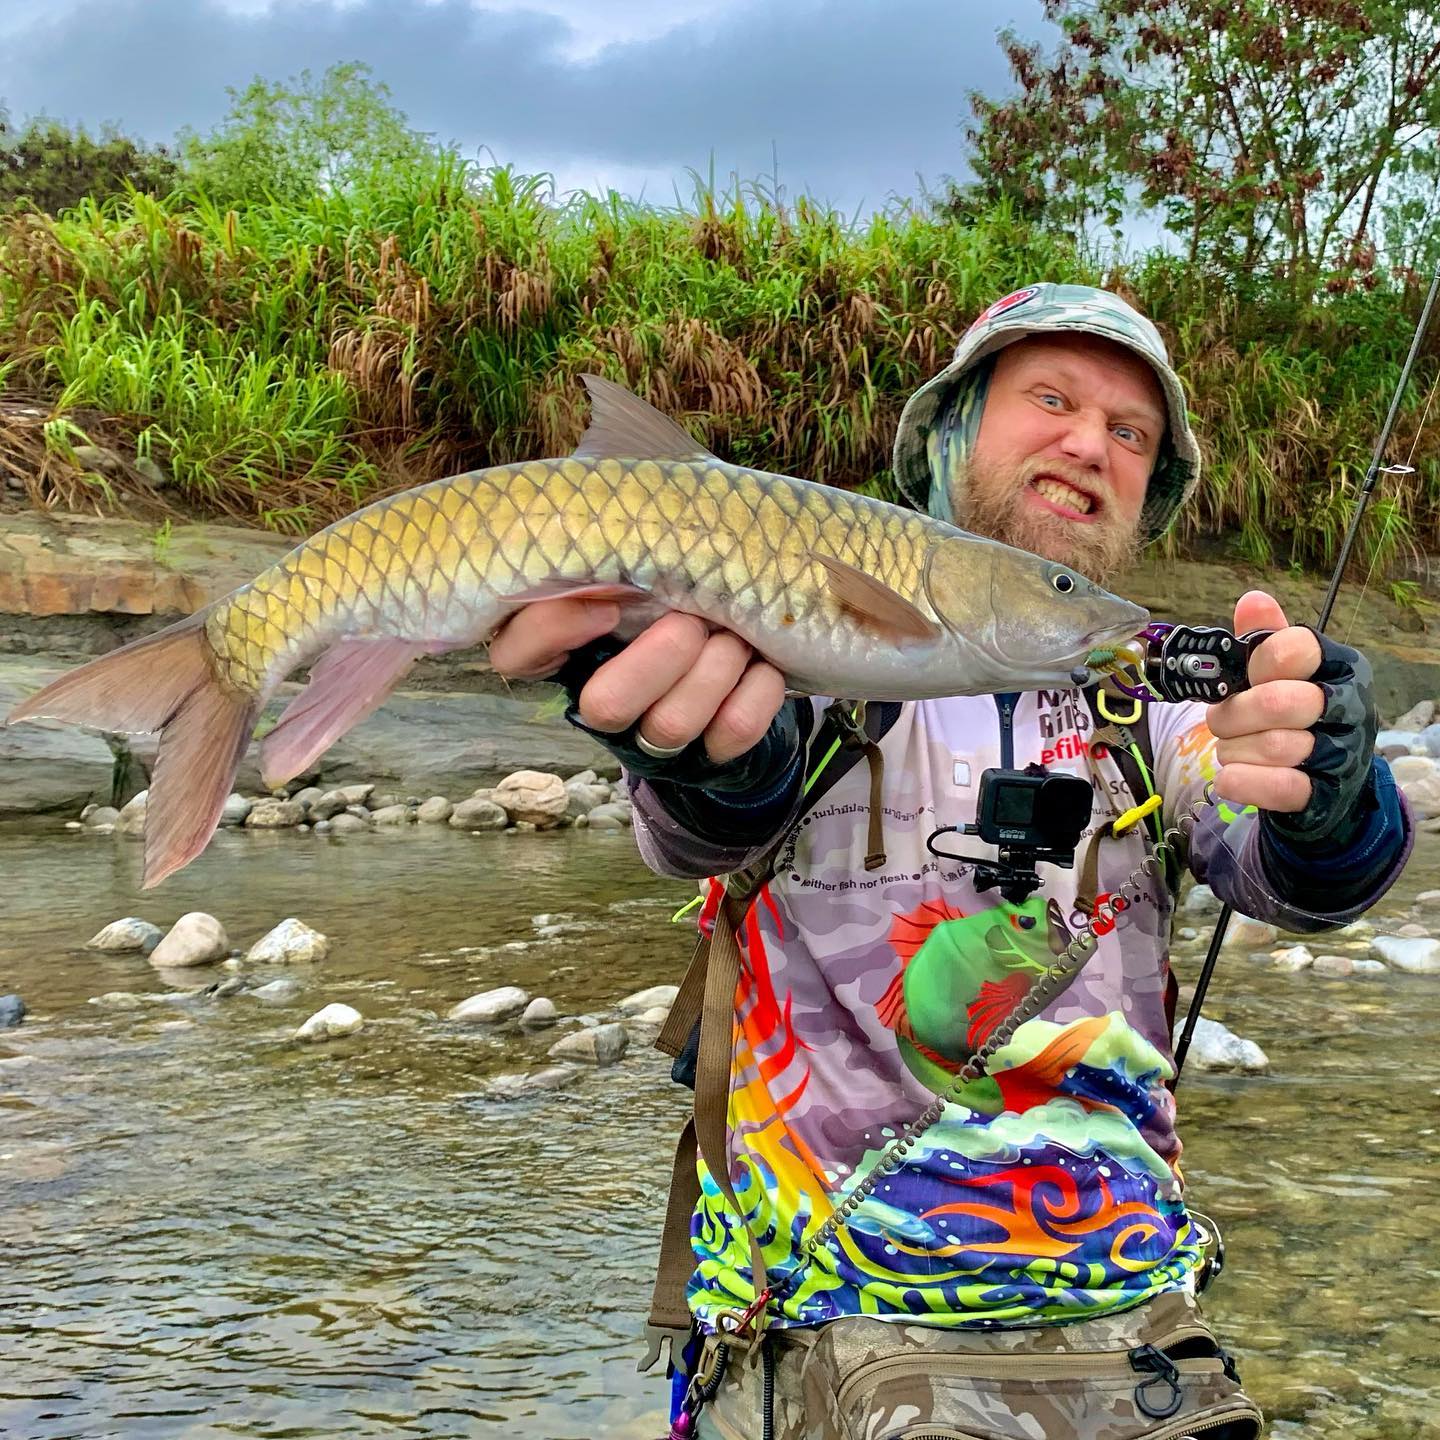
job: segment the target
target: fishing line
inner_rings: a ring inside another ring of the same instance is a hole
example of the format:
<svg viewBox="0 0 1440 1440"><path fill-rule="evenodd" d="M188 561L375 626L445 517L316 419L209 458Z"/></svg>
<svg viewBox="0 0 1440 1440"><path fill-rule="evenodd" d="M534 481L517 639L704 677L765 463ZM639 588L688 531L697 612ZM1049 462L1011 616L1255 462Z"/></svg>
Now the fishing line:
<svg viewBox="0 0 1440 1440"><path fill-rule="evenodd" d="M1401 466L1384 467L1381 473L1394 473L1399 478L1416 473L1413 463L1421 438L1428 423L1430 411L1436 394L1440 387L1440 367L1437 368L1436 374L1429 389L1421 418L1405 460ZM1378 545L1372 550L1372 556L1345 632L1344 643L1348 643L1380 556L1382 547Z"/></svg>
<svg viewBox="0 0 1440 1440"><path fill-rule="evenodd" d="M1378 478L1401 405L1428 329L1440 286L1440 261L1437 261L1429 289L1413 333L1411 343L1372 454L1371 460L1332 574L1329 586L1316 621L1316 630L1324 633L1332 615L1351 552L1370 498ZM1216 922L1179 1041L1175 1048L1176 1076L1171 1090L1177 1087L1209 985L1212 979L1233 909L1228 903L1223 905Z"/></svg>

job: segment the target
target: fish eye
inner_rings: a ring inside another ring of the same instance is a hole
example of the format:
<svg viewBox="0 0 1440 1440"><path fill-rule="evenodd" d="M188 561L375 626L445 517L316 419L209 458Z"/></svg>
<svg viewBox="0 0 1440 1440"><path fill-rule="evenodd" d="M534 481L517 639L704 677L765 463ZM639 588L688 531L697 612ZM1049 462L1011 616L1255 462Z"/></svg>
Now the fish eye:
<svg viewBox="0 0 1440 1440"><path fill-rule="evenodd" d="M1011 917L1018 929L1025 930L1033 929L1036 924L1035 916L1018 914Z"/></svg>
<svg viewBox="0 0 1440 1440"><path fill-rule="evenodd" d="M1059 594L1068 594L1074 591L1076 584L1074 576L1065 571L1059 571L1051 577L1051 585Z"/></svg>

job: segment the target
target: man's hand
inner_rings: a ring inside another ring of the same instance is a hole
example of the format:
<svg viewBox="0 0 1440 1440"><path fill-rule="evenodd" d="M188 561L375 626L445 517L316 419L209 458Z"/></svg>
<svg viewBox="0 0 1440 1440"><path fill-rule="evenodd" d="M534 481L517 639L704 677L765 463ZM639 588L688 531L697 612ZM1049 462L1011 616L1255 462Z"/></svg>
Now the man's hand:
<svg viewBox="0 0 1440 1440"><path fill-rule="evenodd" d="M1326 703L1325 691L1310 679L1321 666L1322 650L1312 630L1290 626L1277 600L1262 591L1251 591L1242 596L1235 607L1234 632L1238 636L1260 628L1277 631L1257 647L1248 664L1251 686L1208 708L1207 723L1217 740L1216 757L1221 767L1215 781L1215 793L1235 805L1252 805L1278 814L1300 812L1311 802L1312 779L1296 767L1310 759L1316 738L1311 729L1320 719Z"/></svg>
<svg viewBox="0 0 1440 1440"><path fill-rule="evenodd" d="M653 746L664 749L682 746L703 735L707 757L717 765L746 753L762 740L785 699L783 677L776 668L757 658L747 643L728 631L712 631L696 617L673 612L661 617L612 659L598 667L579 693L579 718L593 729L618 736L638 723L638 733ZM517 678L544 678L559 669L571 651L613 631L619 624L620 606L612 601L563 598L528 604L506 622L490 644L490 661L499 674Z"/></svg>

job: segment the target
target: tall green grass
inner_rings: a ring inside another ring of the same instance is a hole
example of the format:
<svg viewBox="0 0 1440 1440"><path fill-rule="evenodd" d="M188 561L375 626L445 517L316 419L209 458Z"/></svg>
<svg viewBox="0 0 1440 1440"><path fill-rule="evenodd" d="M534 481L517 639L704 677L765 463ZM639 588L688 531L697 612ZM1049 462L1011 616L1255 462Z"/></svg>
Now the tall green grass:
<svg viewBox="0 0 1440 1440"><path fill-rule="evenodd" d="M568 451L585 425L580 373L599 369L693 426L729 459L886 494L891 441L905 396L943 365L965 327L990 299L1037 278L1111 284L1162 325L1187 383L1209 463L1204 487L1175 542L1226 531L1256 563L1320 564L1333 555L1405 350L1419 295L1392 287L1298 308L1257 284L1196 271L1158 254L1103 270L1064 237L1034 231L1002 209L961 223L899 210L853 225L802 200L791 206L698 183L692 201L665 209L585 196L558 204L542 180L499 168L479 175L447 155L420 169L388 172L344 193L223 211L199 196L86 202L54 221L31 213L0 220L0 372L9 391L47 398L60 413L100 411L173 472L183 498L195 508L299 531L320 525L385 490L489 463ZM1421 475L1383 492L1362 544L1362 562L1386 565L1407 549L1438 548L1440 433L1430 425L1415 450ZM1404 459L1440 354L1433 340L1396 440Z"/></svg>

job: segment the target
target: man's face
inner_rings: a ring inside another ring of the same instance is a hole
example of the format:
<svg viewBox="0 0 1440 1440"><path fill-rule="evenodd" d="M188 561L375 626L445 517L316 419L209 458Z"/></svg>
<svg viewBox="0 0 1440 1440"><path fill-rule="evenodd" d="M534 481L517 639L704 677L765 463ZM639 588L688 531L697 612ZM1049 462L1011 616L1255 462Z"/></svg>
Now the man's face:
<svg viewBox="0 0 1440 1440"><path fill-rule="evenodd" d="M1167 412L1161 388L1148 364L1124 348L1095 336L1031 337L1006 347L997 356L967 477L952 500L960 526L1075 568L1102 583L1138 554L1138 525L1148 483L1165 431Z"/></svg>

